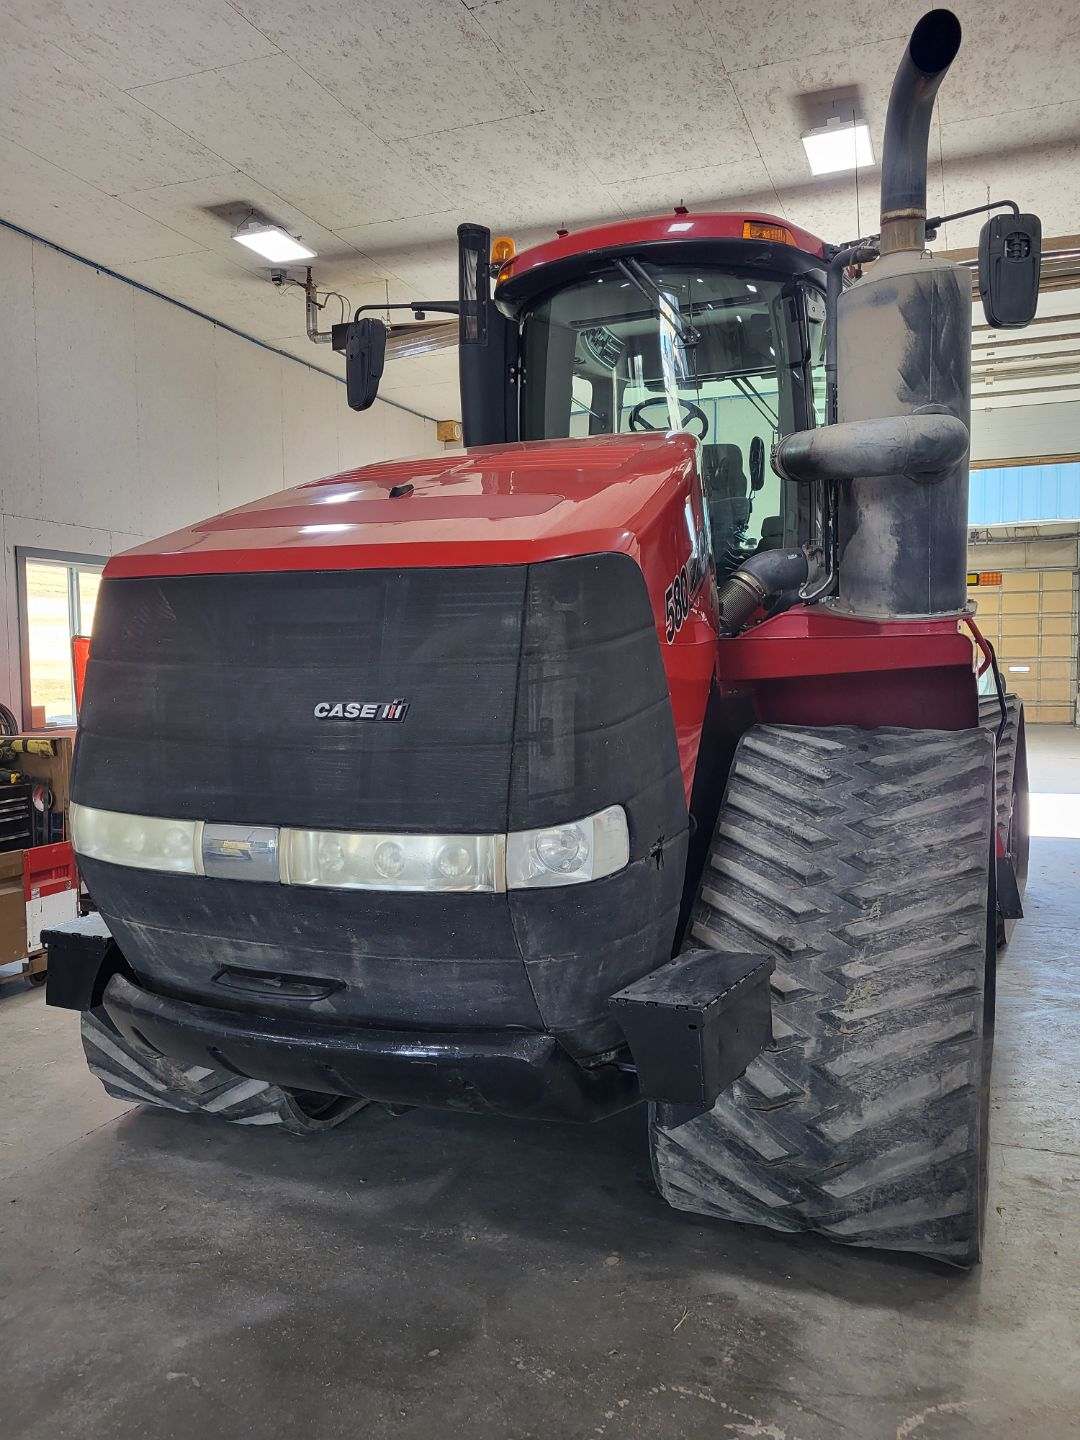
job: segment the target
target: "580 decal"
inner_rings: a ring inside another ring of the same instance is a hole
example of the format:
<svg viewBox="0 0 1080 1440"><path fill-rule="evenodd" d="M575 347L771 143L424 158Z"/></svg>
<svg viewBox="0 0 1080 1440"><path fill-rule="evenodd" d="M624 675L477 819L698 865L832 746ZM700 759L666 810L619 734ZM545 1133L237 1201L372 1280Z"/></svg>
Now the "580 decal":
<svg viewBox="0 0 1080 1440"><path fill-rule="evenodd" d="M690 612L691 604L705 576L706 570L707 541L702 531L695 538L694 549L664 593L665 630L666 640L670 645L681 629Z"/></svg>

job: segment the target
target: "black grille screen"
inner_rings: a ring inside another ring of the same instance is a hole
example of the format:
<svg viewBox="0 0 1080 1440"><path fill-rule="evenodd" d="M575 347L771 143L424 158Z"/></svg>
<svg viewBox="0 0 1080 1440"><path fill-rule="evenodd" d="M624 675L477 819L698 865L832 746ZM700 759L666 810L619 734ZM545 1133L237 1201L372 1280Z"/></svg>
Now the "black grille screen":
<svg viewBox="0 0 1080 1440"><path fill-rule="evenodd" d="M590 814L616 801L626 806L631 819L633 855L645 853L661 832L670 836L685 826L685 812L666 676L658 647L654 617L640 568L628 555L602 554L534 565L529 571L509 807L509 829L534 828Z"/></svg>
<svg viewBox="0 0 1080 1440"><path fill-rule="evenodd" d="M220 575L107 581L100 595L81 723L76 784L80 803L125 811L231 822L338 828L504 831L526 567L480 569L426 569ZM318 702L398 700L410 705L404 723L314 717Z"/></svg>

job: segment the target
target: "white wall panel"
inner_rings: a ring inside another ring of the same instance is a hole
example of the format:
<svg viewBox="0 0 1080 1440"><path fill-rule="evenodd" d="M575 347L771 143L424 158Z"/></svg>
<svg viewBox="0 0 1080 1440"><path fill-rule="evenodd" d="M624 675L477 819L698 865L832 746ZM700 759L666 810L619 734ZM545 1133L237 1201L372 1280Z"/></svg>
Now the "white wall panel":
<svg viewBox="0 0 1080 1440"><path fill-rule="evenodd" d="M1063 403L1009 406L991 410L972 409L972 458L976 460L992 460L1080 453L1080 400Z"/></svg>
<svg viewBox="0 0 1080 1440"><path fill-rule="evenodd" d="M75 524L109 527L138 505L140 482L137 463L137 414L134 333L134 291L43 246L35 246L34 281L41 463L41 486L11 491L7 502L12 513L43 519L54 518Z"/></svg>
<svg viewBox="0 0 1080 1440"><path fill-rule="evenodd" d="M422 456L440 452L442 447L430 442L431 427L428 422L404 410L386 407L385 424L385 440L388 456Z"/></svg>
<svg viewBox="0 0 1080 1440"><path fill-rule="evenodd" d="M282 404L282 366L289 363L269 352L257 348L220 329L214 333L214 361L216 380L219 509L226 509L249 502L273 489L282 488L284 474ZM274 475L276 484L267 487L266 477Z"/></svg>
<svg viewBox="0 0 1080 1440"><path fill-rule="evenodd" d="M345 403L337 410L337 427L340 470L350 470L374 460L388 458L391 454L387 444L387 417L392 411L387 405L378 403L365 412L353 412ZM434 438L430 448L435 448ZM435 428L429 427L429 434Z"/></svg>
<svg viewBox="0 0 1080 1440"><path fill-rule="evenodd" d="M16 702L20 694L18 667L17 616L17 595L13 595L8 573L13 561L9 556L6 534L6 519L0 512L0 603L2 607L2 622L0 626L0 698L19 715L19 706Z"/></svg>
<svg viewBox="0 0 1080 1440"><path fill-rule="evenodd" d="M182 523L208 516L218 510L217 426L192 422L192 418L214 415L216 388L214 330L198 318L135 291L134 298L135 354L137 389L138 488L130 512L114 517L126 530L141 534L162 534Z"/></svg>
<svg viewBox="0 0 1080 1440"><path fill-rule="evenodd" d="M344 387L331 383L312 372L282 361L282 380L284 396L283 428L284 483L289 486L334 473L340 468L337 424L338 410L346 410ZM380 404L379 411L387 409Z"/></svg>
<svg viewBox="0 0 1080 1440"><path fill-rule="evenodd" d="M385 458L438 451L433 424L379 402L361 416L347 409L343 384L233 334L0 226L0 701L19 707L19 650L15 548L24 547L104 557L279 488Z"/></svg>
<svg viewBox="0 0 1080 1440"><path fill-rule="evenodd" d="M37 369L33 314L33 263L32 242L12 232L0 230L0 356L4 365L0 385L0 509L14 509L9 497L33 495L38 488L40 473L37 414Z"/></svg>

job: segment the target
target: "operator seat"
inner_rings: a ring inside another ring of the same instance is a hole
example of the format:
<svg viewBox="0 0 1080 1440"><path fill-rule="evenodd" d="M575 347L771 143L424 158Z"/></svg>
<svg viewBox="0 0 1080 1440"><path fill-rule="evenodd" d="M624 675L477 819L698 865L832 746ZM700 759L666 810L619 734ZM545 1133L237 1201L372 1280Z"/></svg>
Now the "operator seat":
<svg viewBox="0 0 1080 1440"><path fill-rule="evenodd" d="M761 523L761 538L759 546L759 550L777 549L782 547L784 542L784 521L781 515L765 517Z"/></svg>
<svg viewBox="0 0 1080 1440"><path fill-rule="evenodd" d="M714 555L722 557L733 544L738 544L749 521L751 506L749 495L749 481L744 468L741 448L734 444L703 444L702 449L702 475L712 537Z"/></svg>

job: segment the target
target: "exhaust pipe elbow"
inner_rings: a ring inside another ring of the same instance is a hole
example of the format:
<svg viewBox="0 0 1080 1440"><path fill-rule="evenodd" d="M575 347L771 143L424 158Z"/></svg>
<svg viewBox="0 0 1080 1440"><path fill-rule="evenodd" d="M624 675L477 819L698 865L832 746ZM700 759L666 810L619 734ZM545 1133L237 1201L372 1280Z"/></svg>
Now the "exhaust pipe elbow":
<svg viewBox="0 0 1080 1440"><path fill-rule="evenodd" d="M801 483L836 482L863 477L932 481L939 479L966 456L970 439L968 427L960 418L947 412L918 411L914 414L843 422L813 430L792 433L779 442L773 453L773 469L784 479Z"/></svg>
<svg viewBox="0 0 1080 1440"><path fill-rule="evenodd" d="M721 627L726 633L735 634L743 628L754 611L774 597L802 585L809 576L809 564L806 552L801 549L792 551L780 550L762 551L748 558L721 584L718 594Z"/></svg>
<svg viewBox="0 0 1080 1440"><path fill-rule="evenodd" d="M880 247L882 255L900 250L924 250L925 244L927 153L930 125L937 91L960 47L962 33L959 19L948 9L934 9L923 16L915 26L893 82L887 114L881 169L881 224Z"/></svg>

